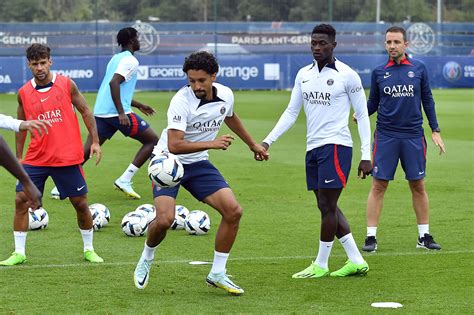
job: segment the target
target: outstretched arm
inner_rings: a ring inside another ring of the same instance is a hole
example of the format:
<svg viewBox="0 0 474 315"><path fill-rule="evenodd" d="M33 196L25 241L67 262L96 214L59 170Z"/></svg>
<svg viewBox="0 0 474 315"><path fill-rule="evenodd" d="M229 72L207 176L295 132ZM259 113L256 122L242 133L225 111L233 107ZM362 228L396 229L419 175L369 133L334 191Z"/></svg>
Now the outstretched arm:
<svg viewBox="0 0 474 315"><path fill-rule="evenodd" d="M231 144L234 139L234 137L230 135L224 135L220 137L210 141L194 142L190 142L184 139L185 132L180 130L174 129L168 129L167 133L168 139L168 148L171 153L176 154L184 154L202 151L212 149L222 150L226 150Z"/></svg>
<svg viewBox="0 0 474 315"><path fill-rule="evenodd" d="M235 112L234 112L233 116L225 118L225 122L227 126L243 140L248 146L251 151L254 152L254 157L256 161L268 160L269 156L268 152L262 145L255 142L244 126L241 120Z"/></svg>
<svg viewBox="0 0 474 315"><path fill-rule="evenodd" d="M134 100L132 100L131 105L133 107L137 108L143 113L148 116L151 116L155 114L156 113L154 109L152 107Z"/></svg>
<svg viewBox="0 0 474 315"><path fill-rule="evenodd" d="M90 153L89 158L91 158L95 153L96 157L96 165L100 162L101 156L101 151L97 129L94 117L88 106L86 101L84 97L80 92L77 86L73 80L71 80L71 99L72 103L77 109L81 114L86 127L88 129L89 135L92 141L90 149Z"/></svg>

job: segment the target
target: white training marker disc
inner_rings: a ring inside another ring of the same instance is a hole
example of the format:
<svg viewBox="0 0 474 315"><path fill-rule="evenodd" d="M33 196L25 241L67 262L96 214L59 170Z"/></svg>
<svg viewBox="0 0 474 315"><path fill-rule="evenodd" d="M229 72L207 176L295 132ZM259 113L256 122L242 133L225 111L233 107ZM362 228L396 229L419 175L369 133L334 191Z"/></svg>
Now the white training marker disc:
<svg viewBox="0 0 474 315"><path fill-rule="evenodd" d="M192 265L203 265L212 264L211 262L201 261L190 261L189 264Z"/></svg>
<svg viewBox="0 0 474 315"><path fill-rule="evenodd" d="M399 303L395 302L374 302L376 303L372 303L371 306L377 308L399 308L403 307L403 305Z"/></svg>

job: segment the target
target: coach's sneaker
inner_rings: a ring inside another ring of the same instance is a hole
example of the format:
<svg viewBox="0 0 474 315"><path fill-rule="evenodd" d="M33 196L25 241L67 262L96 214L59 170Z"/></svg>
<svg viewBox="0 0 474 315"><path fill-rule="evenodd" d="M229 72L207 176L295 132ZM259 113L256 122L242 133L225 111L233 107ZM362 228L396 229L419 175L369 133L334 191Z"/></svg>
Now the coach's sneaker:
<svg viewBox="0 0 474 315"><path fill-rule="evenodd" d="M56 186L51 190L51 198L53 199L60 200L60 194Z"/></svg>
<svg viewBox="0 0 474 315"><path fill-rule="evenodd" d="M212 287L224 289L224 290L233 295L242 295L244 292L244 290L231 281L224 271L221 273L209 273L209 274L206 279L207 284Z"/></svg>
<svg viewBox="0 0 474 315"><path fill-rule="evenodd" d="M370 252L375 252L377 248L377 241L375 236L369 236L365 239L365 243L363 247L362 248L363 251Z"/></svg>
<svg viewBox="0 0 474 315"><path fill-rule="evenodd" d="M141 257L135 269L134 274L134 282L135 286L139 289L145 289L148 283L151 266L153 262L153 258L152 260L147 260Z"/></svg>
<svg viewBox="0 0 474 315"><path fill-rule="evenodd" d="M115 187L123 192L129 197L133 199L141 199L141 196L133 190L132 186L132 182L122 181L119 177L114 183Z"/></svg>
<svg viewBox="0 0 474 315"><path fill-rule="evenodd" d="M10 266L22 264L26 262L27 260L25 255L19 253L13 252L11 256L7 259L3 261L0 261L0 266Z"/></svg>
<svg viewBox="0 0 474 315"><path fill-rule="evenodd" d="M356 264L348 260L343 267L336 271L330 273L330 276L337 277L342 277L356 275L366 275L369 270L369 266L365 260L362 264Z"/></svg>
<svg viewBox="0 0 474 315"><path fill-rule="evenodd" d="M103 258L102 258L93 250L86 250L84 253L84 259L87 261L94 263L102 263L104 262Z"/></svg>
<svg viewBox="0 0 474 315"><path fill-rule="evenodd" d="M441 246L434 241L433 236L425 232L424 237L418 238L417 248L423 248L433 250L440 250L441 248Z"/></svg>
<svg viewBox="0 0 474 315"><path fill-rule="evenodd" d="M329 275L329 269L320 267L320 266L314 263L311 264L311 265L302 271L299 272L292 275L292 278L319 278L324 277Z"/></svg>

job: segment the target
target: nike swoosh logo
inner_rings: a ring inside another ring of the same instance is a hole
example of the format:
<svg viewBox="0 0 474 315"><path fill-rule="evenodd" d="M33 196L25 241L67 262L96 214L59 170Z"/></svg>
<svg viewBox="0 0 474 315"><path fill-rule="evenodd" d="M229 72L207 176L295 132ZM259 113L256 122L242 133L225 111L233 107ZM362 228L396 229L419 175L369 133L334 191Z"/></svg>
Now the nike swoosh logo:
<svg viewBox="0 0 474 315"><path fill-rule="evenodd" d="M146 280L148 276L148 272L143 279L142 281L138 281L138 284L141 286L143 286L146 281Z"/></svg>
<svg viewBox="0 0 474 315"><path fill-rule="evenodd" d="M330 183L336 180L334 179L330 180L326 180L323 182L327 183Z"/></svg>
<svg viewBox="0 0 474 315"><path fill-rule="evenodd" d="M41 98L40 101L42 102L46 101L49 97L50 96L47 97L44 99Z"/></svg>
<svg viewBox="0 0 474 315"><path fill-rule="evenodd" d="M85 186L85 185L82 186L77 188L77 191L81 191Z"/></svg>
<svg viewBox="0 0 474 315"><path fill-rule="evenodd" d="M311 80L303 80L302 83L306 83L307 82Z"/></svg>
<svg viewBox="0 0 474 315"><path fill-rule="evenodd" d="M385 79L391 77L391 74L387 75L384 75L383 78Z"/></svg>
<svg viewBox="0 0 474 315"><path fill-rule="evenodd" d="M420 175L423 175L424 173L424 171L422 171L417 173Z"/></svg>

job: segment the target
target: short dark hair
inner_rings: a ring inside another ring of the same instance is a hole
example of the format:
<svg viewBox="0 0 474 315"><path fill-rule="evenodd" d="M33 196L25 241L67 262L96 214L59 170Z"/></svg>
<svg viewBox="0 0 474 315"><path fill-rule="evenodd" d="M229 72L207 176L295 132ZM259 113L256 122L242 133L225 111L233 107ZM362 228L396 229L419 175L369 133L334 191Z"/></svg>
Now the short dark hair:
<svg viewBox="0 0 474 315"><path fill-rule="evenodd" d="M397 33L402 33L403 37L403 39L406 43L407 38L406 36L406 32L404 28L399 26L392 26L386 30L386 35L389 32Z"/></svg>
<svg viewBox="0 0 474 315"><path fill-rule="evenodd" d="M330 40L334 42L336 37L336 31L332 25L326 24L319 24L314 27L311 35L316 34L327 34L329 39Z"/></svg>
<svg viewBox="0 0 474 315"><path fill-rule="evenodd" d="M47 46L42 44L35 43L30 46L26 49L26 56L28 60L37 60L45 58L50 59L50 53L51 49Z"/></svg>
<svg viewBox="0 0 474 315"><path fill-rule="evenodd" d="M135 28L131 27L127 27L122 29L118 32L118 33L116 38L117 40L118 45L123 47L127 45L131 42L131 40L137 37L138 36L138 32Z"/></svg>
<svg viewBox="0 0 474 315"><path fill-rule="evenodd" d="M183 72L186 73L190 70L202 70L209 74L215 74L219 71L219 66L217 61L213 54L206 51L199 51L193 53L186 57L183 66Z"/></svg>

